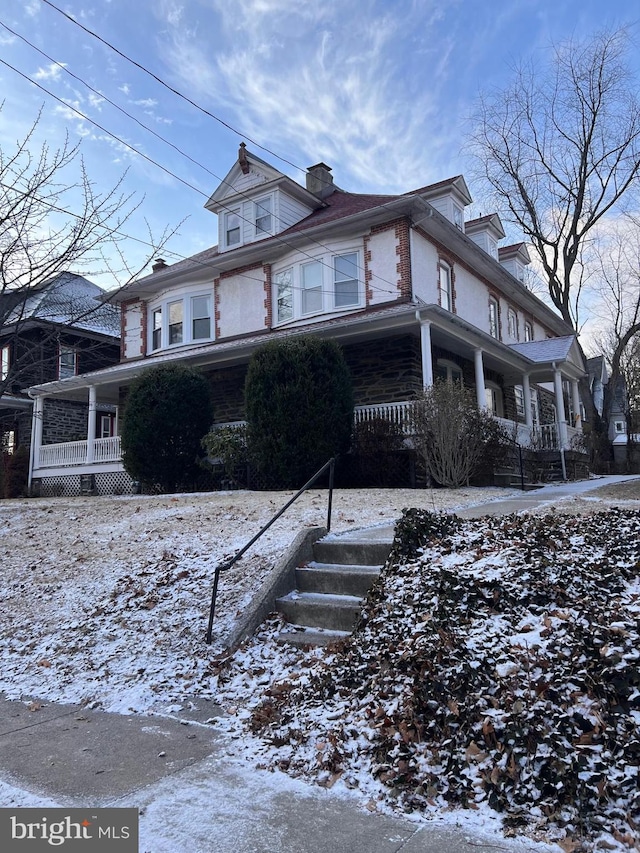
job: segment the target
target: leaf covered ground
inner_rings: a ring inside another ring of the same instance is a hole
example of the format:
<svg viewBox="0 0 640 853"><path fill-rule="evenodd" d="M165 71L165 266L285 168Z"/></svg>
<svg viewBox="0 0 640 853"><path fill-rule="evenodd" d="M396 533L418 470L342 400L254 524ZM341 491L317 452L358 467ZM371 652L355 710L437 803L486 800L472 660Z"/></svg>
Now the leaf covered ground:
<svg viewBox="0 0 640 853"><path fill-rule="evenodd" d="M317 653L301 661L292 652L280 679L270 683L248 718L250 728L264 740L266 763L325 785L345 784L395 809L422 814L457 806L500 813L507 833L521 832L558 842L564 850L640 850L640 514L633 510L615 509L586 516L550 514L464 520L416 509L403 512L391 557L370 597L355 636L326 655ZM263 635L262 656L268 659L269 636ZM219 677L222 693L226 677L223 667Z"/></svg>

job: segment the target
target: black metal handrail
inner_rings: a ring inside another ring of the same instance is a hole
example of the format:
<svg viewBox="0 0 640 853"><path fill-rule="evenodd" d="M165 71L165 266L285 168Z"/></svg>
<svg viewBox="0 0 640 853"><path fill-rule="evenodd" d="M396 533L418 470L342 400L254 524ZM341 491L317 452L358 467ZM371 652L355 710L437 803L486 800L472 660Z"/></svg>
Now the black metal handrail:
<svg viewBox="0 0 640 853"><path fill-rule="evenodd" d="M206 643L211 644L213 622L220 574L233 566L244 554L298 498L316 482L329 469L329 486L327 512L327 532L331 529L332 494L334 481L335 457L331 457L303 486L270 520L252 539L229 560L216 566L213 585L208 626L206 637Z"/></svg>

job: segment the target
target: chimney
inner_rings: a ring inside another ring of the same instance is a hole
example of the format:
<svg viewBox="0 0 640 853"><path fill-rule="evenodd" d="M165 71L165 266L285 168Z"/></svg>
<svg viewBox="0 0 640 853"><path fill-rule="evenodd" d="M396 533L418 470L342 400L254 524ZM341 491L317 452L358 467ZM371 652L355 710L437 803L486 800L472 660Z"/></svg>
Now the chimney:
<svg viewBox="0 0 640 853"><path fill-rule="evenodd" d="M308 168L306 176L306 189L322 200L332 194L336 188L333 183L333 177L331 174L331 168L322 162Z"/></svg>
<svg viewBox="0 0 640 853"><path fill-rule="evenodd" d="M167 263L161 258L157 258L152 265L152 272L155 273L160 271L168 267Z"/></svg>

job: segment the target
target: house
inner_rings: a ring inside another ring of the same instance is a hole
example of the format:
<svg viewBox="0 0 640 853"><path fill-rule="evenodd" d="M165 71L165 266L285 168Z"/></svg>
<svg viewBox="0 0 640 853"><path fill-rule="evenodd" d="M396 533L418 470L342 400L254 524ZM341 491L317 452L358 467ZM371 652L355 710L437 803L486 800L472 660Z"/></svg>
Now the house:
<svg viewBox="0 0 640 853"><path fill-rule="evenodd" d="M640 436L635 433L632 426L628 425L629 404L624 376L618 376L614 386L609 388L611 382L604 357L600 355L587 359L587 367L592 396L599 415L603 416L605 397L605 388L609 394L607 436L612 448L614 470L623 472L638 466L638 448L632 446L640 444ZM628 449L632 450L630 455Z"/></svg>
<svg viewBox="0 0 640 853"><path fill-rule="evenodd" d="M471 195L462 175L398 195L356 194L339 189L327 164L319 163L308 170L304 187L240 145L237 161L204 206L217 217L217 245L171 266L158 258L150 273L125 286L114 298L122 313L121 363L86 375L35 385L30 392L35 399L32 480L39 493L78 491L81 475L91 475L96 491L131 489L121 464L118 437L96 439L95 412L105 405L117 409L123 404L128 384L147 367L177 361L202 368L210 379L216 424L239 422L244 419L243 388L248 359L261 343L303 333L328 337L340 342L353 376L357 422L380 416L406 426L411 399L437 378L460 380L475 390L477 402L504 422L521 443L567 449L580 427L578 384L585 372L572 330L524 285L529 257L525 244L498 246L505 234L497 214L465 221ZM40 426L48 406L62 398L88 406L87 438L69 447L46 436Z"/></svg>
<svg viewBox="0 0 640 853"><path fill-rule="evenodd" d="M120 314L116 307L105 302L105 291L81 276L64 272L33 288L23 291L5 292L0 297L0 425L3 448L10 453L19 445L29 446L32 429L32 398L26 393L29 386L63 379L94 371L119 361ZM47 418L43 425L43 439L47 442L73 441L81 436L86 439L86 405L58 398L50 400L47 410ZM115 415L114 407L107 405L102 412L113 422Z"/></svg>

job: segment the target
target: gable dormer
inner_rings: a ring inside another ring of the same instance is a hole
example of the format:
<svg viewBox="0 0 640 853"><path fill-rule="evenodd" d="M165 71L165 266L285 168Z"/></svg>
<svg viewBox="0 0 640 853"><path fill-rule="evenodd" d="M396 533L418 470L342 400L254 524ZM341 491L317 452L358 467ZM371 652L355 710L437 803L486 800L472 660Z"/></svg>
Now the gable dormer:
<svg viewBox="0 0 640 853"><path fill-rule="evenodd" d="M499 248L498 253L499 262L521 283L525 283L526 272L526 268L532 261L525 243L522 242Z"/></svg>
<svg viewBox="0 0 640 853"><path fill-rule="evenodd" d="M322 197L306 189L246 149L245 143L241 143L237 161L207 202L205 208L218 215L218 246L221 253L247 245L278 234L305 218L323 204Z"/></svg>
<svg viewBox="0 0 640 853"><path fill-rule="evenodd" d="M461 231L465 232L464 215L465 207L472 203L472 198L463 176L460 175L426 187L416 192L434 208L451 222Z"/></svg>
<svg viewBox="0 0 640 853"><path fill-rule="evenodd" d="M505 237L505 233L500 218L497 214L492 214L483 216L465 223L465 234L474 242L497 261L499 260L498 242Z"/></svg>

